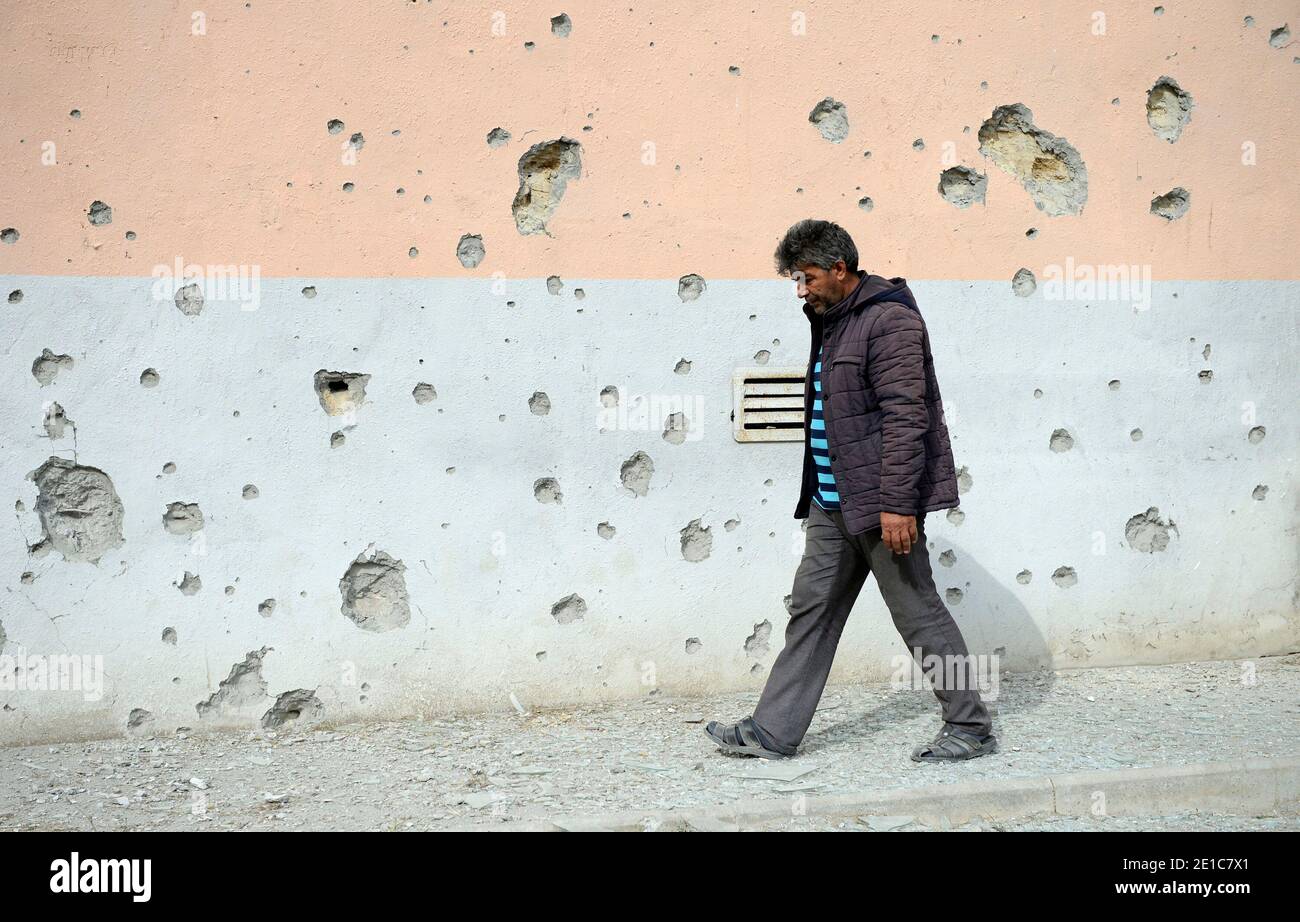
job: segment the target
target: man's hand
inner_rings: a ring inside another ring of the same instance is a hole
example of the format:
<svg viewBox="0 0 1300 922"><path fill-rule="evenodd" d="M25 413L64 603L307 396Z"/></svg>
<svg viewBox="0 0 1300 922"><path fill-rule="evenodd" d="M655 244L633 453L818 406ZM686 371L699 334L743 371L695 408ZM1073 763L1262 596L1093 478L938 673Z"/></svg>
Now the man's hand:
<svg viewBox="0 0 1300 922"><path fill-rule="evenodd" d="M894 553L903 554L909 553L912 545L918 538L918 532L916 526L916 517L912 515L904 515L888 512L881 512L881 519L882 537L885 543Z"/></svg>

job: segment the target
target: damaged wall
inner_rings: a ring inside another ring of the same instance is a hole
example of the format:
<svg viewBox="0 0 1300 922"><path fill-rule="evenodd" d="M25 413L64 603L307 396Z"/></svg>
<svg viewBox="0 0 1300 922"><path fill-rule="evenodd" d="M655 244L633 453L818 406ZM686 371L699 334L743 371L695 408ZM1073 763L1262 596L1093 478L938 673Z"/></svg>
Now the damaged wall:
<svg viewBox="0 0 1300 922"><path fill-rule="evenodd" d="M1009 668L1254 657L1300 648L1296 528L1297 268L1293 251L1296 56L1283 5L1190 3L1106 11L1064 2L1045 13L996 2L974 23L953 4L886 4L874 13L898 47L887 68L844 42L863 22L848 4L813 4L804 12L723 3L705 14L656 3L627 8L389 4L358 20L352 4L292 1L194 13L142 2L128 19L86 2L57 13L31 1L8 5L2 42L13 69L0 90L0 322L4 335L0 493L15 511L0 560L0 741L262 726L760 687L781 642L803 531L791 516L799 487L801 444L733 441L730 373L740 365L803 366L808 327L790 284L773 276L770 255L784 228L807 215L837 220L854 234L868 270L908 277L927 319L958 465L961 508L926 517L936 583L975 652L999 652ZM902 648L872 582L846 628L833 680L884 679ZM102 691L39 688L42 657L101 661Z"/></svg>

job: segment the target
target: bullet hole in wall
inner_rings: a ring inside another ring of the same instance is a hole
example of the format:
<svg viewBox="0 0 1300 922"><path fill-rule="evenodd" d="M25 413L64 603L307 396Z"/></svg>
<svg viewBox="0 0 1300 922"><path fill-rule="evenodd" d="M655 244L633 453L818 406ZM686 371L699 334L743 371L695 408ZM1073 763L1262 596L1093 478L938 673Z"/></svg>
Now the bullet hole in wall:
<svg viewBox="0 0 1300 922"><path fill-rule="evenodd" d="M537 501L544 504L562 504L563 495L558 480L550 477L544 477L536 479L533 486L534 497Z"/></svg>
<svg viewBox="0 0 1300 922"><path fill-rule="evenodd" d="M1085 165L1077 150L1067 141L1035 126L1029 108L1017 103L997 107L979 129L980 153L1021 184L1030 195L1037 208L1050 216L1073 215L1081 212L1087 199L1087 174Z"/></svg>
<svg viewBox="0 0 1300 922"><path fill-rule="evenodd" d="M1190 205L1190 195L1184 188L1177 187L1164 194L1157 196L1150 203L1150 213L1171 221L1181 218L1187 211Z"/></svg>
<svg viewBox="0 0 1300 922"><path fill-rule="evenodd" d="M362 629L372 632L383 632L405 627L410 621L410 604L404 577L405 565L381 550L368 549L354 560L340 580L340 591L342 599L342 614Z"/></svg>
<svg viewBox="0 0 1300 922"><path fill-rule="evenodd" d="M122 529L124 509L109 476L101 470L52 456L27 477L35 482L38 492L35 508L43 530L43 539L32 551L42 555L50 549L56 550L68 561L88 561L96 564L104 553L124 544Z"/></svg>
<svg viewBox="0 0 1300 922"><path fill-rule="evenodd" d="M204 297L197 283L190 283L179 288L174 297L174 302L177 308L182 314L192 317L197 316L201 313L204 306Z"/></svg>
<svg viewBox="0 0 1300 922"><path fill-rule="evenodd" d="M826 97L815 105L809 114L808 121L816 127L823 138L834 143L839 143L846 138L849 132L849 124L846 107L841 103L830 97Z"/></svg>
<svg viewBox="0 0 1300 922"><path fill-rule="evenodd" d="M260 703L267 695L267 684L262 675L263 658L274 648L264 647L256 651L249 652L243 661L233 665L226 679L221 680L217 691L204 700L196 704L196 710L200 718L207 719L218 717L227 710L236 710L252 704Z"/></svg>
<svg viewBox="0 0 1300 922"><path fill-rule="evenodd" d="M551 608L551 615L557 623L564 625L584 620L588 607L584 599L575 593L566 596L553 604Z"/></svg>
<svg viewBox="0 0 1300 922"><path fill-rule="evenodd" d="M473 268L479 265L485 257L485 248L481 236L476 234L465 234L459 239L456 250L457 257L464 268Z"/></svg>
<svg viewBox="0 0 1300 922"><path fill-rule="evenodd" d="M699 562L707 559L710 555L712 547L712 537L710 527L702 526L700 518L691 521L680 530L680 538L681 552L684 559L690 562Z"/></svg>
<svg viewBox="0 0 1300 922"><path fill-rule="evenodd" d="M1171 143L1176 142L1191 118L1191 111L1194 106L1194 101L1191 95L1181 88L1173 78L1162 75L1149 90L1146 105L1147 124L1158 137Z"/></svg>
<svg viewBox="0 0 1300 922"><path fill-rule="evenodd" d="M965 166L955 166L942 171L939 178L938 191L944 200L959 208L967 208L974 204L984 204L987 187L987 176Z"/></svg>
<svg viewBox="0 0 1300 922"><path fill-rule="evenodd" d="M637 451L620 466L620 478L624 487L636 496L645 497L647 494L654 471L654 464L649 455L642 451Z"/></svg>
<svg viewBox="0 0 1300 922"><path fill-rule="evenodd" d="M1129 547L1139 552L1150 553L1166 550L1170 539L1170 533L1178 534L1178 529L1172 520L1166 521L1160 517L1158 508L1153 506L1148 508L1145 512L1130 517L1125 524L1125 536Z"/></svg>
<svg viewBox="0 0 1300 922"><path fill-rule="evenodd" d="M46 347L32 365L32 375L42 387L51 384L62 371L73 367L74 361L70 355L54 353Z"/></svg>
<svg viewBox="0 0 1300 922"><path fill-rule="evenodd" d="M692 273L679 277L678 288L678 296L683 303L698 299L706 289L705 280L699 275Z"/></svg>
<svg viewBox="0 0 1300 922"><path fill-rule="evenodd" d="M511 205L518 232L523 235L549 233L547 227L565 193L569 180L581 178L581 146L577 141L564 137L555 140L537 143L522 155L518 163L519 186Z"/></svg>

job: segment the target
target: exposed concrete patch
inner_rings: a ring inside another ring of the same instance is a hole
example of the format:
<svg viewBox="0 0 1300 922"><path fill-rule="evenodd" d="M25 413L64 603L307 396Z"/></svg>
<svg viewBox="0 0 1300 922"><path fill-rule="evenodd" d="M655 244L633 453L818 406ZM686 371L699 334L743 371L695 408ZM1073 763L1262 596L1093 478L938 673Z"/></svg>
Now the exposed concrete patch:
<svg viewBox="0 0 1300 922"><path fill-rule="evenodd" d="M485 248L480 234L462 234L458 242L456 253L458 259L464 268L473 268L479 265L485 257Z"/></svg>
<svg viewBox="0 0 1300 922"><path fill-rule="evenodd" d="M267 684L262 675L263 658L274 648L265 647L248 653L243 661L233 665L227 678L221 681L217 690L206 700L195 705L200 718L205 719L215 718L230 710L237 710L252 704L257 704L267 697Z"/></svg>
<svg viewBox="0 0 1300 922"><path fill-rule="evenodd" d="M1058 586L1062 588L1067 588L1077 583L1077 575L1074 569L1068 566L1059 566L1053 573L1051 577L1052 581Z"/></svg>
<svg viewBox="0 0 1300 922"><path fill-rule="evenodd" d="M957 478L959 494L967 493L973 486L973 478L969 472L967 466L962 466L957 472L956 476Z"/></svg>
<svg viewBox="0 0 1300 922"><path fill-rule="evenodd" d="M816 126L824 139L836 143L843 141L849 133L849 124L846 107L841 103L830 97L826 97L815 105L808 116L809 122Z"/></svg>
<svg viewBox="0 0 1300 922"><path fill-rule="evenodd" d="M46 410L43 426L47 436L52 440L62 439L65 435L65 427L71 426L75 433L75 423L67 417L63 407L56 402L52 402Z"/></svg>
<svg viewBox="0 0 1300 922"><path fill-rule="evenodd" d="M569 624L583 620L588 609L587 604L583 598L576 594L570 594L553 604L551 608L551 616L560 624Z"/></svg>
<svg viewBox="0 0 1300 922"><path fill-rule="evenodd" d="M712 545L712 537L710 527L702 526L701 519L697 518L688 523L680 532L681 553L684 559L690 562L701 562L710 556Z"/></svg>
<svg viewBox="0 0 1300 922"><path fill-rule="evenodd" d="M551 31L553 35L564 38L569 36L572 28L572 22L569 16L563 12L550 18Z"/></svg>
<svg viewBox="0 0 1300 922"><path fill-rule="evenodd" d="M1153 199L1150 205L1150 213L1171 221L1181 218L1188 210L1190 203L1190 194L1181 187L1176 187L1170 191Z"/></svg>
<svg viewBox="0 0 1300 922"><path fill-rule="evenodd" d="M1033 294L1036 289L1036 280L1034 275L1029 269L1021 267L1014 275L1011 283L1013 291L1017 297L1028 297Z"/></svg>
<svg viewBox="0 0 1300 922"><path fill-rule="evenodd" d="M528 403L530 411L535 415L544 416L550 412L551 406L551 402L546 392L536 391L529 399Z"/></svg>
<svg viewBox="0 0 1300 922"><path fill-rule="evenodd" d="M1132 516L1125 524L1125 534L1128 545L1136 551L1150 553L1167 550L1171 532L1178 535L1178 529L1172 520L1167 522L1161 519L1158 508L1153 506L1142 513Z"/></svg>
<svg viewBox="0 0 1300 922"><path fill-rule="evenodd" d="M52 457L27 477L35 482L39 492L35 508L44 532L41 553L51 548L60 552L65 560L97 563L104 553L123 544L122 525L125 510L108 475L98 469L79 465L58 457Z"/></svg>
<svg viewBox="0 0 1300 922"><path fill-rule="evenodd" d="M432 401L438 397L435 389L430 383L421 382L416 385L412 392L413 398L417 404L423 405Z"/></svg>
<svg viewBox="0 0 1300 922"><path fill-rule="evenodd" d="M197 283L188 283L177 290L174 299L175 306L186 316L199 316L204 306L204 298L200 288Z"/></svg>
<svg viewBox="0 0 1300 922"><path fill-rule="evenodd" d="M772 624L768 619L754 625L753 633L748 636L744 644L744 652L751 657L760 658L767 655L770 651L769 642L772 630Z"/></svg>
<svg viewBox="0 0 1300 922"><path fill-rule="evenodd" d="M1087 200L1087 171L1081 156L1069 142L1034 126L1031 111L1021 103L997 107L979 129L980 153L1022 184L1040 210L1051 216L1080 214Z"/></svg>
<svg viewBox="0 0 1300 922"><path fill-rule="evenodd" d="M558 480L550 477L536 479L533 486L535 499L540 503L549 504L562 504L562 494Z"/></svg>
<svg viewBox="0 0 1300 922"><path fill-rule="evenodd" d="M522 155L518 163L519 187L512 204L512 210L519 233L525 235L548 233L547 225L563 197L569 180L581 178L581 144L571 139L562 137L556 140L537 143Z"/></svg>
<svg viewBox="0 0 1300 922"><path fill-rule="evenodd" d="M941 172L938 187L938 191L944 200L959 208L967 208L974 204L984 204L987 187L987 176L965 166L955 166Z"/></svg>
<svg viewBox="0 0 1300 922"><path fill-rule="evenodd" d="M353 562L340 580L339 586L342 599L342 614L354 622L361 629L373 632L382 632L406 627L410 619L409 599L404 577L405 565L382 551L373 550L373 544Z"/></svg>
<svg viewBox="0 0 1300 922"><path fill-rule="evenodd" d="M612 539L616 533L616 528L606 521L597 524L597 532L600 537L606 540Z"/></svg>
<svg viewBox="0 0 1300 922"><path fill-rule="evenodd" d="M679 280L678 294L681 301L686 302L698 299L706 289L705 279L698 275L693 273L682 276Z"/></svg>
<svg viewBox="0 0 1300 922"><path fill-rule="evenodd" d="M168 533L176 535L185 535L192 534L202 529L204 525L204 517L198 504L178 502L174 502L169 504L162 517L163 524Z"/></svg>
<svg viewBox="0 0 1300 922"><path fill-rule="evenodd" d="M1073 447L1074 441L1072 436L1066 429L1058 428L1051 435L1049 442L1050 449L1054 452L1064 452L1069 450Z"/></svg>
<svg viewBox="0 0 1300 922"><path fill-rule="evenodd" d="M341 133L344 129L345 125L343 121L338 119L330 119L327 123L327 132L332 135Z"/></svg>
<svg viewBox="0 0 1300 922"><path fill-rule="evenodd" d="M546 282L546 287L549 294L557 297L561 294L563 287L562 279L557 275L552 275L547 277Z"/></svg>
<svg viewBox="0 0 1300 922"><path fill-rule="evenodd" d="M505 145L511 140L512 134L507 130L500 127L496 127L487 134L486 139L488 146L494 149Z"/></svg>
<svg viewBox="0 0 1300 922"><path fill-rule="evenodd" d="M74 361L70 355L54 353L46 347L38 358L34 360L32 367L32 374L42 387L51 384L60 372L73 367Z"/></svg>
<svg viewBox="0 0 1300 922"><path fill-rule="evenodd" d="M177 584L178 588L184 595L189 596L195 595L201 590L202 586L200 575L185 571L182 580Z"/></svg>
<svg viewBox="0 0 1300 922"><path fill-rule="evenodd" d="M126 724L126 729L131 735L144 736L151 733L155 722L154 715L148 710L141 708L134 708L129 713Z"/></svg>
<svg viewBox="0 0 1300 922"><path fill-rule="evenodd" d="M637 496L646 497L654 471L654 465L651 457L642 451L637 451L621 465L620 476L623 486Z"/></svg>
<svg viewBox="0 0 1300 922"><path fill-rule="evenodd" d="M314 690L296 689L279 694L273 706L262 716L261 725L264 729L281 729L291 724L296 725L308 726L318 723L324 718L325 710L324 706L316 696Z"/></svg>
<svg viewBox="0 0 1300 922"><path fill-rule="evenodd" d="M1173 78L1166 76L1161 76L1148 92L1146 107L1148 124L1158 137L1171 143L1177 141L1185 126L1189 123L1194 102L1192 96L1181 88Z"/></svg>
<svg viewBox="0 0 1300 922"><path fill-rule="evenodd" d="M685 441L689 430L689 425L684 413L680 412L669 413L666 420L662 438L667 442L674 445L680 445Z"/></svg>
<svg viewBox="0 0 1300 922"><path fill-rule="evenodd" d="M321 370L315 372L314 385L321 406L329 416L345 415L358 409L364 401L366 386L371 376L367 374Z"/></svg>
<svg viewBox="0 0 1300 922"><path fill-rule="evenodd" d="M96 200L90 204L87 214L87 217L90 224L94 226L104 226L112 223L112 209L102 201Z"/></svg>

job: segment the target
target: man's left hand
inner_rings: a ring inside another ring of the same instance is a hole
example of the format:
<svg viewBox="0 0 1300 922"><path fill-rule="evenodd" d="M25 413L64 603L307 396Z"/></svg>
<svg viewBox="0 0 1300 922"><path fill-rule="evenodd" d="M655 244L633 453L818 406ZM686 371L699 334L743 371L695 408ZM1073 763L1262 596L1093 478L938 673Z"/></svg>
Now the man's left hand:
<svg viewBox="0 0 1300 922"><path fill-rule="evenodd" d="M908 554L918 537L915 515L904 515L888 512L881 512L881 519L882 537L885 543L895 554Z"/></svg>

